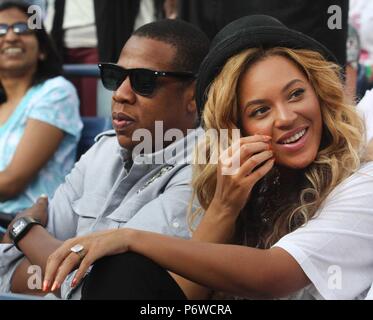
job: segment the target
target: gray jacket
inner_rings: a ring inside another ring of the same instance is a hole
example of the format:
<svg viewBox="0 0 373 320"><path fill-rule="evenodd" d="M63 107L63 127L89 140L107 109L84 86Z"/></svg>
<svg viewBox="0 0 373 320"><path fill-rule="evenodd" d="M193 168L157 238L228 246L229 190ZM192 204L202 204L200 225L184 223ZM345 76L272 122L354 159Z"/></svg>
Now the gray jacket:
<svg viewBox="0 0 373 320"><path fill-rule="evenodd" d="M161 153L171 155L165 164L145 164L139 163L140 156L134 159L133 166L129 152L119 146L114 130L101 135L93 147L76 164L72 171L66 178L65 183L59 187L49 205L49 210L47 230L59 240L63 240L101 230L126 227L156 232L188 239L191 235L187 220L187 212L191 197L191 174L192 168L190 162L193 150L192 145L187 145L186 141L195 138L203 133L203 129L199 128L184 138L155 153L145 156L154 157ZM0 244L0 292L10 292L10 280L23 255L14 246L7 244ZM70 274L61 288L62 298L80 298L79 290L71 297L70 286L73 274ZM187 147L183 151L179 148L181 144ZM172 150L177 151L173 156Z"/></svg>

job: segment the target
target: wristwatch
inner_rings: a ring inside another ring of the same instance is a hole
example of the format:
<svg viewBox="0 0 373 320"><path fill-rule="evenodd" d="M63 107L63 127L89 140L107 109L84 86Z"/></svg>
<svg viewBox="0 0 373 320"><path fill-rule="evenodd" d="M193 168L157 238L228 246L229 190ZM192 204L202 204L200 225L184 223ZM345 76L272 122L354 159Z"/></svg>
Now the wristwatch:
<svg viewBox="0 0 373 320"><path fill-rule="evenodd" d="M34 225L42 225L38 220L31 217L22 217L16 220L13 224L9 230L9 236L15 246L20 250L17 244L27 233Z"/></svg>

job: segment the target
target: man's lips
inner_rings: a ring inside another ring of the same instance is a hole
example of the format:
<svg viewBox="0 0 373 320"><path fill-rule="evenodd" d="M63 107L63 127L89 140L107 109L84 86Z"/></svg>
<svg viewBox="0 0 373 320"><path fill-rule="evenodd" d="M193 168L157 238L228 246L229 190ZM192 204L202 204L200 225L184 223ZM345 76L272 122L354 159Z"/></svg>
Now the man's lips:
<svg viewBox="0 0 373 320"><path fill-rule="evenodd" d="M134 123L135 121L132 117L122 112L113 112L112 115L112 121L114 129L120 131L125 129L130 125Z"/></svg>
<svg viewBox="0 0 373 320"><path fill-rule="evenodd" d="M135 121L133 117L130 116L125 113L121 112L113 112L112 115L113 120L124 121Z"/></svg>

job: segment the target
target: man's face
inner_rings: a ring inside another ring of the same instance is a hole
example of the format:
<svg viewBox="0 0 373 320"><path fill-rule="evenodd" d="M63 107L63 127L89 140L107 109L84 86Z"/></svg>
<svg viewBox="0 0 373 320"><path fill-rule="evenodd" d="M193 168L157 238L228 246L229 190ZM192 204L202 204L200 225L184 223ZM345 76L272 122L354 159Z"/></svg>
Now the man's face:
<svg viewBox="0 0 373 320"><path fill-rule="evenodd" d="M178 128L185 132L187 128L192 128L191 119L196 117L196 111L192 112L190 106L193 102L193 94L190 94L195 83L190 82L180 81L180 79L169 77L161 77L157 78L157 85L154 93L150 96L143 96L135 92L131 85L129 77L127 77L120 86L113 94L112 101L112 108L113 126L117 134L118 141L121 146L129 150L133 149L140 141L132 141L132 136L135 130L140 129L145 129L150 130L154 139L154 127L155 121L163 121L163 125L164 131L173 128ZM133 36L125 44L117 64L125 69L142 68L150 69L156 71L186 71L184 70L175 70L173 63L176 53L176 49L172 46L164 42L143 37Z"/></svg>

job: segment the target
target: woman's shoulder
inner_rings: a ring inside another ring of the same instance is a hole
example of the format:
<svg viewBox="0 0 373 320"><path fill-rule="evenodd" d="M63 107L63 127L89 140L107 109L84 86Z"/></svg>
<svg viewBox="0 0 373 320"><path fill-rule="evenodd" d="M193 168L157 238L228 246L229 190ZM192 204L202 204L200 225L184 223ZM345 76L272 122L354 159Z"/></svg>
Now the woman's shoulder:
<svg viewBox="0 0 373 320"><path fill-rule="evenodd" d="M36 86L39 90L40 91L44 92L57 90L60 91L66 91L76 93L76 89L72 83L62 76L57 76L46 80L42 83Z"/></svg>
<svg viewBox="0 0 373 320"><path fill-rule="evenodd" d="M30 99L29 108L33 109L36 107L42 107L45 105L53 106L58 109L61 104L66 105L69 109L70 107L77 108L79 102L77 92L73 84L61 76L56 76L58 77L51 78L31 88L30 93Z"/></svg>
<svg viewBox="0 0 373 320"><path fill-rule="evenodd" d="M373 161L368 161L361 164L359 169L348 178L347 181L350 180L354 181L363 180L373 181Z"/></svg>
<svg viewBox="0 0 373 320"><path fill-rule="evenodd" d="M373 176L373 160L369 160L371 161L364 162L363 165L362 163L358 171L356 172L360 172L371 173Z"/></svg>
<svg viewBox="0 0 373 320"><path fill-rule="evenodd" d="M68 80L64 77L62 76L59 76L55 77L45 80L41 85L42 88L51 88L70 89L75 89L74 85Z"/></svg>
<svg viewBox="0 0 373 320"><path fill-rule="evenodd" d="M371 202L373 199L373 161L369 161L361 164L359 169L347 178L340 183L331 193L328 198L328 200L336 199L336 198L340 199L345 198L351 200L356 197L361 199L365 197Z"/></svg>

